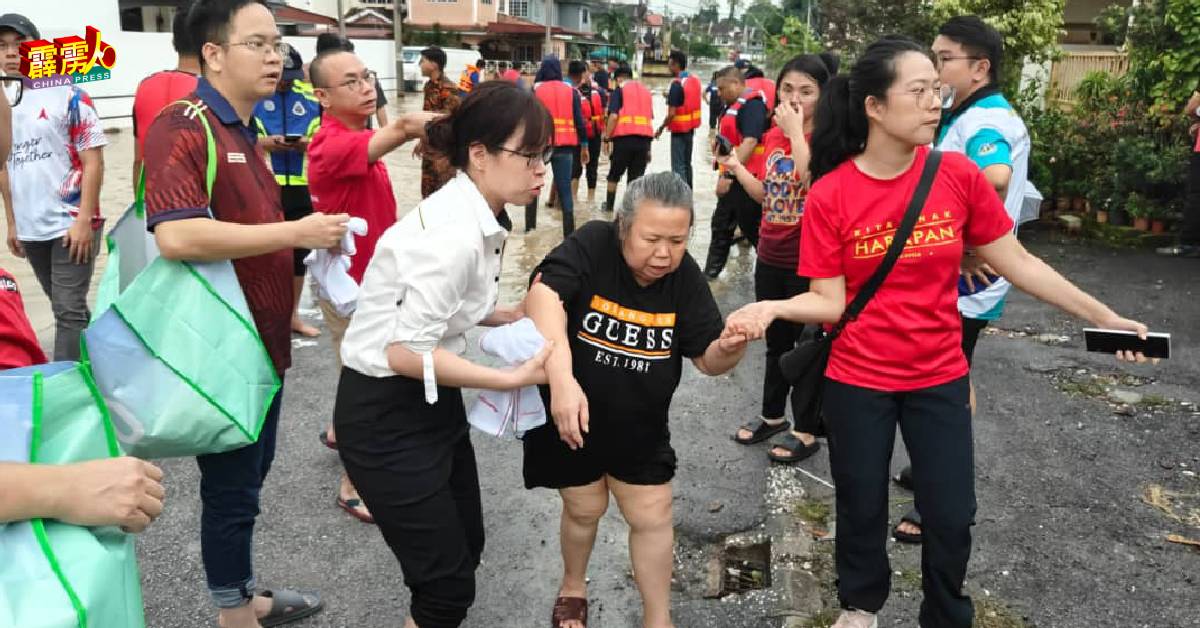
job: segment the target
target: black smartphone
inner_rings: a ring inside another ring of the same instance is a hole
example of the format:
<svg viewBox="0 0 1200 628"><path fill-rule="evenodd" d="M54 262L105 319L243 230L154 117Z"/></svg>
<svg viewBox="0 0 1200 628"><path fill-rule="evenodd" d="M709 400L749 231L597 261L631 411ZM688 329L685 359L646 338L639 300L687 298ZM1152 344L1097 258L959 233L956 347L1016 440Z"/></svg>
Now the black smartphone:
<svg viewBox="0 0 1200 628"><path fill-rule="evenodd" d="M721 135L716 135L716 142L717 145L716 149L717 155L723 157L730 155L733 150L733 145L728 139Z"/></svg>
<svg viewBox="0 0 1200 628"><path fill-rule="evenodd" d="M284 136L285 142L290 143L296 143L302 139L302 135L297 135L289 134Z"/></svg>
<svg viewBox="0 0 1200 628"><path fill-rule="evenodd" d="M1157 358L1166 359L1170 358L1171 337L1169 333L1149 333L1145 340L1139 338L1135 332L1130 331L1084 328L1086 351L1113 354L1119 351L1142 352L1147 358Z"/></svg>

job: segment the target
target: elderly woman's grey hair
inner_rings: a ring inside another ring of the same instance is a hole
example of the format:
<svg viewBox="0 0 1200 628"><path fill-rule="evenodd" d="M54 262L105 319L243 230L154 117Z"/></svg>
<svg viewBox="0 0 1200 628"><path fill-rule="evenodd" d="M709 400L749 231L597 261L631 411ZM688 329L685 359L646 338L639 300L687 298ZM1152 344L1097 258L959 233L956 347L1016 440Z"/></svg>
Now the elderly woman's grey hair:
<svg viewBox="0 0 1200 628"><path fill-rule="evenodd" d="M645 202L651 202L665 207L685 209L689 212L689 225L694 223L694 215L692 190L681 177L673 172L668 171L646 175L629 184L619 206L616 216L620 237L624 239L628 234L637 211Z"/></svg>

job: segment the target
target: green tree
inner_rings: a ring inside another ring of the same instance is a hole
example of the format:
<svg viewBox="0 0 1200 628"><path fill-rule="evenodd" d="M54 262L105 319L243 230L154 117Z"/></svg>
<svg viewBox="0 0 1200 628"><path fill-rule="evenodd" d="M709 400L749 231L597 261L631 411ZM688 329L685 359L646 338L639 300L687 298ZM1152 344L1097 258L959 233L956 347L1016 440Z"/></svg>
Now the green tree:
<svg viewBox="0 0 1200 628"><path fill-rule="evenodd" d="M621 50L631 57L633 44L632 27L628 15L618 10L611 10L595 16L595 25L598 30L613 47Z"/></svg>
<svg viewBox="0 0 1200 628"><path fill-rule="evenodd" d="M778 33L768 34L766 42L768 67L775 69L780 68L791 59L801 54L821 52L822 44L812 33L808 28L803 18L788 15L783 21L782 27Z"/></svg>
<svg viewBox="0 0 1200 628"><path fill-rule="evenodd" d="M1127 32L1131 75L1135 92L1149 95L1155 106L1150 113L1160 117L1173 116L1190 95L1200 74L1200 9L1200 0L1144 0L1131 10L1132 22Z"/></svg>
<svg viewBox="0 0 1200 628"><path fill-rule="evenodd" d="M756 0L754 4L747 8L743 15L743 24L747 27L759 28L767 36L783 32L784 15L780 9L771 4L770 0Z"/></svg>

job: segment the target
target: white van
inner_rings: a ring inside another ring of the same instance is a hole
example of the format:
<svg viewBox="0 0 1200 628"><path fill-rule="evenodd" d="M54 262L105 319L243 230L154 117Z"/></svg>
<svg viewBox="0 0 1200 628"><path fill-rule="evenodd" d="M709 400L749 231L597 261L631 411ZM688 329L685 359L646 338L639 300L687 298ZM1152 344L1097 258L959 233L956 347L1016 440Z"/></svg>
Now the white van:
<svg viewBox="0 0 1200 628"><path fill-rule="evenodd" d="M427 46L405 46L402 51L405 83L406 91L422 91L428 78L421 75L419 64L420 58L420 53ZM457 83L461 74L468 65L473 65L480 57L481 52L473 50L449 48L442 48L448 58L444 70L445 76L452 82Z"/></svg>

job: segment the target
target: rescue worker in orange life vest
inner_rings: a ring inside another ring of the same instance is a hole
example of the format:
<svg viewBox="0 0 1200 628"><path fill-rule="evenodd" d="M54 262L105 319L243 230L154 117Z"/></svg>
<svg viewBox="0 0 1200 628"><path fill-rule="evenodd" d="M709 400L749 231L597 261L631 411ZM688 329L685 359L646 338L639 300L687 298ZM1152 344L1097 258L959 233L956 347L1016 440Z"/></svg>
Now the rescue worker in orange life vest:
<svg viewBox="0 0 1200 628"><path fill-rule="evenodd" d="M562 211L562 221L564 238L574 230L573 206L574 199L571 188L572 172L577 155L581 164L586 164L589 158L587 147L586 123L583 117L580 93L569 83L564 81L560 62L556 55L546 55L535 78L535 94L550 114L554 124L553 151L550 163L553 174L553 182ZM536 224L537 198L526 209L526 231L532 230Z"/></svg>
<svg viewBox="0 0 1200 628"><path fill-rule="evenodd" d="M589 203L594 200L598 177L598 158L602 147L601 138L603 131L604 113L600 88L593 83L588 73L587 66L583 61L573 60L568 65L568 80L579 90L585 123L587 142L586 149L591 157L586 163L576 161L572 175L572 196L577 193L579 181L586 166Z"/></svg>
<svg viewBox="0 0 1200 628"><path fill-rule="evenodd" d="M668 66L674 78L667 94L668 113L655 134L656 140L666 128L671 130L671 170L683 178L690 188L693 184L693 174L691 165L694 130L700 126L702 93L703 88L698 77L691 75L687 72L687 56L678 50L670 52Z"/></svg>
<svg viewBox="0 0 1200 628"><path fill-rule="evenodd" d="M610 155L610 168L607 180L607 189L605 211L612 212L614 207L617 185L623 175L628 171L627 185L642 176L650 159L651 147L654 131L652 124L652 100L650 92L639 82L633 79L632 70L627 64L621 64L613 74L615 86L609 97L607 125L603 142Z"/></svg>
<svg viewBox="0 0 1200 628"><path fill-rule="evenodd" d="M769 126L769 113L760 91L747 89L745 78L740 70L732 66L719 71L716 81L717 87L728 108L719 123L719 134L732 144L739 160L754 176L759 176L765 163L760 143ZM761 219L761 207L729 173L722 172L717 184L718 203L711 219L712 236L704 272L711 279L718 277L726 263L736 227L740 227L743 235L753 244L757 244L758 225Z"/></svg>

